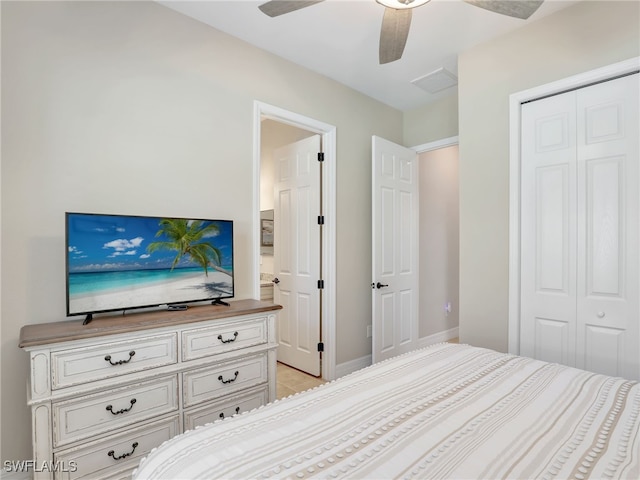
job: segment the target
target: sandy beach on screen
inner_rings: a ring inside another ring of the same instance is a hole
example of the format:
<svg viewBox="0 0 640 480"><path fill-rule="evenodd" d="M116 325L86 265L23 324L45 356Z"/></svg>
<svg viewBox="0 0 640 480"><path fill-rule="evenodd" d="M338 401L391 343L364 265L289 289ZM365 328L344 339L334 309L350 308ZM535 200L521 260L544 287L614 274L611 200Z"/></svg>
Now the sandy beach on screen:
<svg viewBox="0 0 640 480"><path fill-rule="evenodd" d="M170 304L180 302L193 301L230 295L232 277L225 273L211 270L207 276L203 273L198 273L167 282L161 282L151 285L110 291L100 295L78 295L70 297L70 312L93 312L109 310L122 310L135 307Z"/></svg>

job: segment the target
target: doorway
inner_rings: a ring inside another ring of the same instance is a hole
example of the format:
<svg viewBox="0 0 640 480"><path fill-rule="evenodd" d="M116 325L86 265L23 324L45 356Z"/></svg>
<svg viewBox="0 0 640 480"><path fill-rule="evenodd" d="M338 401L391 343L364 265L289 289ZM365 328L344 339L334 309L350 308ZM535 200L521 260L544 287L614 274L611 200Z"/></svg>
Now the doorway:
<svg viewBox="0 0 640 480"><path fill-rule="evenodd" d="M431 148L420 153L418 157L419 192L419 293L420 297L419 314L419 346L448 341L459 336L459 178L458 174L459 158L457 138L449 140L447 145L436 144L438 148Z"/></svg>
<svg viewBox="0 0 640 480"><path fill-rule="evenodd" d="M319 137L324 155L320 177L320 204L324 222L318 230L319 240L318 252L309 252L320 265L321 278L318 278L318 290L320 317L320 338L314 347L321 350L321 375L324 380L335 379L335 303L336 291L335 238L335 127L282 109L259 102L255 102L254 115L254 185L255 189L254 210L254 298L268 297L269 284L273 285L277 263L277 248L270 249L269 241L264 242L262 236L262 225L270 225L269 219L276 217L273 213L274 207L274 166L267 157L265 150L273 151L275 147L291 144L306 138Z"/></svg>

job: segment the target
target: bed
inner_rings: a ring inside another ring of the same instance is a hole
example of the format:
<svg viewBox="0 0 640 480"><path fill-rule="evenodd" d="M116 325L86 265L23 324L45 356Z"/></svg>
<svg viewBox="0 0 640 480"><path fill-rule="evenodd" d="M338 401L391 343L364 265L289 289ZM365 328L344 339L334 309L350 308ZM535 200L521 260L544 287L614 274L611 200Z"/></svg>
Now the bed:
<svg viewBox="0 0 640 480"><path fill-rule="evenodd" d="M465 345L437 344L384 361L316 388L179 435L148 454L133 474L133 479L324 478L394 479L399 478L483 479L512 478L570 479L600 478L640 479L640 383Z"/></svg>

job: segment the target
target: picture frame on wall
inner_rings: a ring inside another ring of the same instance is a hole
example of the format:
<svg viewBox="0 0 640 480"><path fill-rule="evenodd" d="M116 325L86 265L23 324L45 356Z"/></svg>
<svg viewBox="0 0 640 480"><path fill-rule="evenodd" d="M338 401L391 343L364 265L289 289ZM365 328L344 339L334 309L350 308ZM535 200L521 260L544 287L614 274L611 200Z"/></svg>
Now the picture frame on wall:
<svg viewBox="0 0 640 480"><path fill-rule="evenodd" d="M261 246L268 247L273 247L273 233L274 221L271 219L261 219Z"/></svg>

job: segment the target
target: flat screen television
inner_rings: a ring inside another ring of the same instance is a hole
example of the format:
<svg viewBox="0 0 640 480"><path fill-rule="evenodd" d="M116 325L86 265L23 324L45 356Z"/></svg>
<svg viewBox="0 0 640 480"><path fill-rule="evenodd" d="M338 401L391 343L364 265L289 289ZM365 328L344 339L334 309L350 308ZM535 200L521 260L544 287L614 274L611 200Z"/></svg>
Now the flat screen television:
<svg viewBox="0 0 640 480"><path fill-rule="evenodd" d="M171 309L184 309L187 303L209 301L226 304L221 300L234 297L234 281L233 222L228 220L176 218L67 212L65 216L66 234L66 303L68 316L86 315L85 324L96 313L166 305Z"/></svg>

